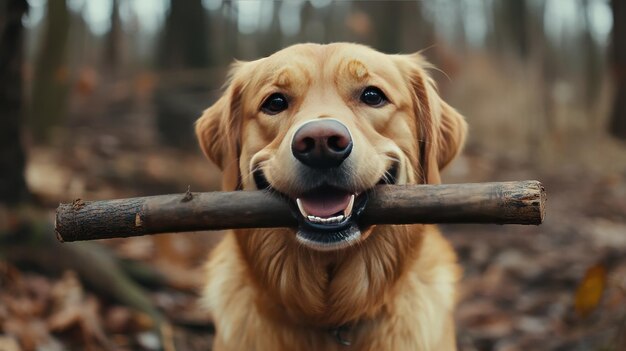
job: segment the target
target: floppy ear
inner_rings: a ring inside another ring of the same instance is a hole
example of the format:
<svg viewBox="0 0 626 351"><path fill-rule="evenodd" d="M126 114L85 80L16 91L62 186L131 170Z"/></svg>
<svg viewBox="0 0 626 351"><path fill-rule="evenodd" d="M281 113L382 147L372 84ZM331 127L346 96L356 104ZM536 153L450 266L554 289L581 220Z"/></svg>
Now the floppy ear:
<svg viewBox="0 0 626 351"><path fill-rule="evenodd" d="M441 99L437 92L434 82L425 69L433 67L419 54L405 56L400 56L405 66L414 95L414 108L417 121L418 144L420 145L420 153L418 169L421 169L420 176L423 183L436 184L441 183L440 171L450 163L461 150L464 144L467 132L467 124L463 116Z"/></svg>
<svg viewBox="0 0 626 351"><path fill-rule="evenodd" d="M243 86L236 77L243 63L235 63L231 69L229 76L229 82L222 96L210 107L204 111L202 116L195 122L195 133L200 146L205 155L223 171L223 177L222 186L223 190L238 190L241 186L240 182L239 161L241 126L241 114L239 103Z"/></svg>

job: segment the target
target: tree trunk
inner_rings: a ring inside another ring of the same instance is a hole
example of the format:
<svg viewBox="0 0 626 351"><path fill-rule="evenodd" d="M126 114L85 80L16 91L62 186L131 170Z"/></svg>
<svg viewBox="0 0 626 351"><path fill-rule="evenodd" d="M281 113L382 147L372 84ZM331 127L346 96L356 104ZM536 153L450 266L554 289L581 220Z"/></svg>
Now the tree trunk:
<svg viewBox="0 0 626 351"><path fill-rule="evenodd" d="M585 96L585 105L588 118L588 122L592 122L595 116L594 110L601 89L602 79L602 73L603 69L601 51L591 34L593 30L590 17L589 4L590 0L580 0L580 6L583 10L583 23L585 30L582 31L582 37L584 52L584 77L583 92Z"/></svg>
<svg viewBox="0 0 626 351"><path fill-rule="evenodd" d="M121 60L122 49L121 47L124 33L123 33L121 21L119 13L119 0L113 0L112 4L111 23L111 27L106 39L105 54L105 60L106 58L105 66L113 73L114 73Z"/></svg>
<svg viewBox="0 0 626 351"><path fill-rule="evenodd" d="M172 0L169 13L163 31L160 45L159 62L159 66L166 69L206 67L209 63L208 38L207 31L208 27L206 11L203 6L201 0L188 0L184 1Z"/></svg>
<svg viewBox="0 0 626 351"><path fill-rule="evenodd" d="M24 176L25 156L21 141L22 117L22 77L23 55L23 28L21 20L23 15L27 12L28 4L26 0L5 0L0 7L0 116L2 116L2 127L0 127L0 202L9 205L14 205L28 198L28 192Z"/></svg>
<svg viewBox="0 0 626 351"><path fill-rule="evenodd" d="M48 1L47 10L46 27L42 41L42 45L38 53L35 70L29 123L34 136L37 141L46 141L50 136L50 129L60 123L66 113L67 83L69 72L66 62L66 47L69 31L69 13L65 0Z"/></svg>
<svg viewBox="0 0 626 351"><path fill-rule="evenodd" d="M402 3L398 2L389 3L380 1L355 1L354 5L366 14L370 18L372 26L371 40L369 44L379 51L393 54L401 51L401 23L399 19L404 8Z"/></svg>
<svg viewBox="0 0 626 351"><path fill-rule="evenodd" d="M609 129L612 135L620 139L626 140L626 3L622 0L612 0L611 2L613 13L613 22L612 43L613 49L612 54L612 58L615 75L616 85L616 94L614 98L614 102L610 125Z"/></svg>
<svg viewBox="0 0 626 351"><path fill-rule="evenodd" d="M157 56L157 63L160 68L167 71L174 71L189 70L195 68L206 68L211 62L209 48L208 22L209 18L200 0L172 0L169 12L161 36ZM201 79L182 82L161 80L155 96L157 109L156 122L157 130L161 141L167 145L184 148L195 148L196 144L193 138L193 123L201 113L201 109L181 109L181 106L190 106L187 100L200 90L206 91L206 87Z"/></svg>
<svg viewBox="0 0 626 351"><path fill-rule="evenodd" d="M528 57L528 31L527 27L528 7L525 0L518 0L516 1L502 1L493 3L494 27L493 32L496 46L501 52L511 52L517 57L524 59Z"/></svg>

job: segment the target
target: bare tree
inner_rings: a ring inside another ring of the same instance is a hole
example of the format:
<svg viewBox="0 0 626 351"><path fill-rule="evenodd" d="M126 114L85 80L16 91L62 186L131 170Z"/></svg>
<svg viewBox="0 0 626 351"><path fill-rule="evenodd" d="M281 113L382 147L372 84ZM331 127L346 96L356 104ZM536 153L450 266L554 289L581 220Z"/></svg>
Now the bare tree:
<svg viewBox="0 0 626 351"><path fill-rule="evenodd" d="M590 0L580 0L580 4L583 14L582 20L585 30L582 31L582 43L584 50L584 76L586 84L584 84L583 91L585 99L585 104L588 112L592 112L601 90L603 68L601 51L598 45L594 40L591 34L592 33L589 5ZM590 119L596 116L594 113L588 113Z"/></svg>
<svg viewBox="0 0 626 351"><path fill-rule="evenodd" d="M26 199L28 192L24 176L25 156L21 141L22 117L22 77L23 55L23 28L21 20L23 15L27 12L28 4L26 0L5 0L0 2L0 116L2 116L2 126L0 130L0 203L12 205Z"/></svg>
<svg viewBox="0 0 626 351"><path fill-rule="evenodd" d="M206 12L200 0L189 0L183 1L171 0L170 9L162 34L158 59L161 67L168 69L184 67L205 67L209 63L208 38L207 32L208 26L208 21Z"/></svg>
<svg viewBox="0 0 626 351"><path fill-rule="evenodd" d="M120 62L122 38L124 34L123 31L119 11L119 0L113 0L112 4L111 21L111 28L106 37L105 56L106 60L105 65L112 71L114 71Z"/></svg>
<svg viewBox="0 0 626 351"><path fill-rule="evenodd" d="M614 98L614 102L610 125L609 129L611 133L618 138L626 140L626 3L622 0L612 0L613 20L612 45L612 58L616 83L616 94Z"/></svg>
<svg viewBox="0 0 626 351"><path fill-rule="evenodd" d="M33 133L38 142L49 138L50 127L56 126L63 118L65 114L67 94L67 82L69 73L66 63L66 49L68 38L70 22L70 15L67 7L66 0L48 1L47 8L46 26L41 46L36 59L31 108L29 121Z"/></svg>
<svg viewBox="0 0 626 351"><path fill-rule="evenodd" d="M157 65L162 69L172 71L205 68L211 63L209 48L210 41L208 33L209 25L209 18L200 0L172 0L165 24L163 28L157 53ZM202 109L196 105L190 97L206 88L199 79L193 79L170 80L161 80L155 96L157 109L156 121L158 134L164 143L175 146L191 148L196 146L195 141L191 137L193 123Z"/></svg>
<svg viewBox="0 0 626 351"><path fill-rule="evenodd" d="M493 6L493 11L495 26L494 34L497 47L502 51L510 51L515 55L521 58L526 58L529 52L528 35L528 31L527 27L529 7L525 0L518 0L516 1L507 1L495 2Z"/></svg>

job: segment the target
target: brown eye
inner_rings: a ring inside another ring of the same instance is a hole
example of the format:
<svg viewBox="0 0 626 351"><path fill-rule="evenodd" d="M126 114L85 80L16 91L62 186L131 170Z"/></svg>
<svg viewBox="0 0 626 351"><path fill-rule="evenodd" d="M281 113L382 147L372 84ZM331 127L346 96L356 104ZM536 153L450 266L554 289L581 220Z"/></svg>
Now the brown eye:
<svg viewBox="0 0 626 351"><path fill-rule="evenodd" d="M282 94L278 93L274 93L267 98L263 103L261 107L261 111L265 113L270 115L274 115L280 113L288 108L288 102L286 97Z"/></svg>
<svg viewBox="0 0 626 351"><path fill-rule="evenodd" d="M370 87L365 88L360 97L361 101L366 104L373 107L379 107L384 105L388 100L384 93L378 88L373 86L368 86Z"/></svg>

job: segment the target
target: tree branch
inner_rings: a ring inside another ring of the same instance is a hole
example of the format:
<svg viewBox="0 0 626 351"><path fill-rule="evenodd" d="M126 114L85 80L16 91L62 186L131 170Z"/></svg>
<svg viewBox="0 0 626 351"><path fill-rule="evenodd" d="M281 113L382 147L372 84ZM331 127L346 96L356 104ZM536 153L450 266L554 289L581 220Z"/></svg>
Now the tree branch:
<svg viewBox="0 0 626 351"><path fill-rule="evenodd" d="M57 210L55 229L59 241L74 241L126 237L161 233L244 228L297 227L297 221L288 202L279 196L263 191L237 191L230 192L192 193L87 202L78 199L72 203L60 204ZM384 224L440 223L540 224L543 220L546 197L544 187L537 181L433 185L391 185L379 186L369 193L367 206L360 218L361 225Z"/></svg>

